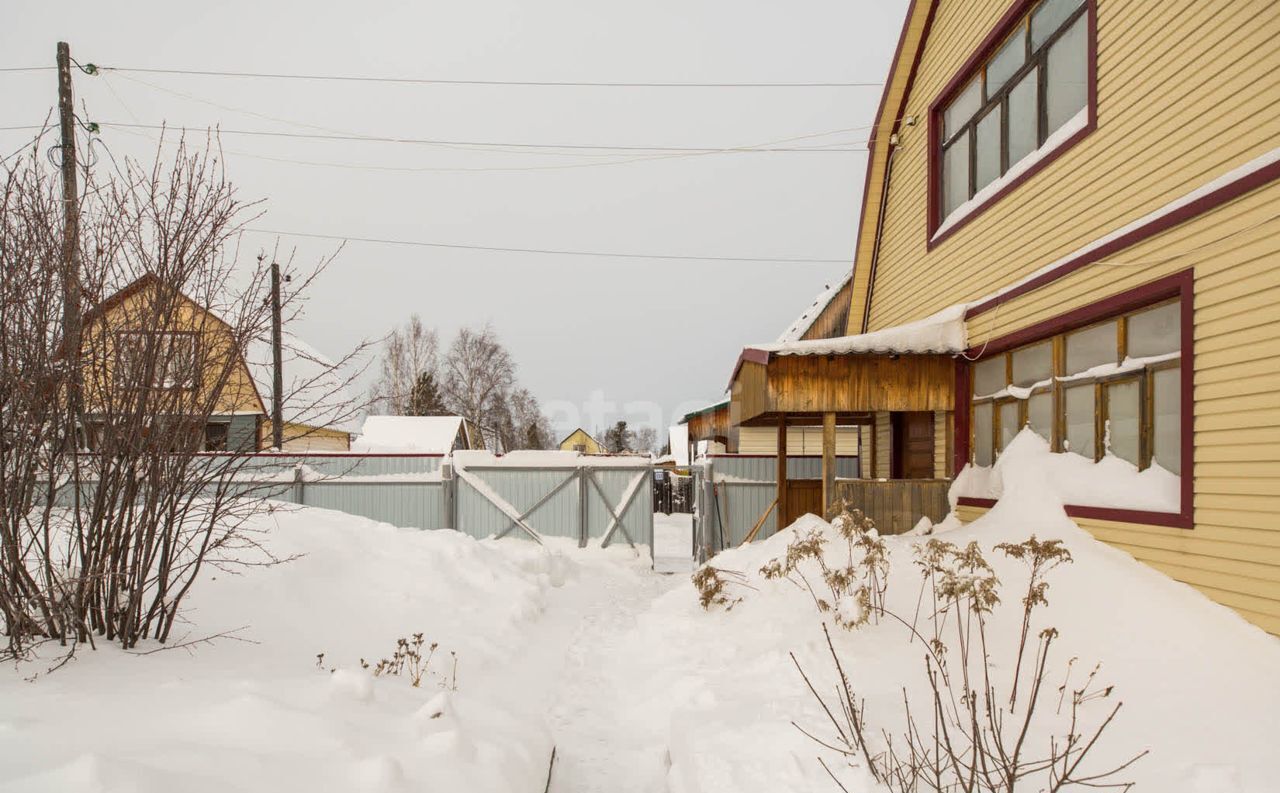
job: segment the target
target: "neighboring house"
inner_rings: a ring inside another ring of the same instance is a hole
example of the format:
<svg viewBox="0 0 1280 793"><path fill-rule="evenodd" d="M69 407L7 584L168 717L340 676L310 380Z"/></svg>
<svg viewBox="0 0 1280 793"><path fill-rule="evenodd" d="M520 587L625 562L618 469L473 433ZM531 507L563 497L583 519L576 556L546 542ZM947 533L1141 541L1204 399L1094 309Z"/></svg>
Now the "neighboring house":
<svg viewBox="0 0 1280 793"><path fill-rule="evenodd" d="M882 477L953 476L965 465L989 466L1024 426L1041 435L1055 453L1077 453L1128 476L1164 483L1159 494L1124 488L1104 501L1089 489L1070 497L1067 513L1092 534L1230 607L1269 632L1280 634L1280 270L1280 112L1273 79L1280 66L1280 5L1166 0L1155 19L1146 0L916 0L911 4L881 100L870 148L854 266L846 297L820 310L811 325L827 328L845 316L844 331L746 349L733 375L735 420L785 430L787 415L870 418L872 469ZM959 517L970 520L993 504L990 493L962 492Z"/></svg>
<svg viewBox="0 0 1280 793"><path fill-rule="evenodd" d="M134 365L134 357L146 350L164 349L163 361L172 362L172 372L156 372L154 388L187 390L195 401L214 400L203 431L205 451L254 452L271 446L272 355L269 340L252 341L243 355L236 348L233 329L224 320L184 294L173 292L160 301L156 291L165 288L157 277L148 273L99 303L84 315L86 439L90 446L112 400L114 367ZM351 442L349 416L355 409L333 364L300 340L286 333L282 345L284 380L284 447L286 451L347 450ZM165 305L164 322L156 319L158 305ZM92 356L106 359L101 366L89 361ZM198 359L202 365L199 371L189 363Z"/></svg>
<svg viewBox="0 0 1280 793"><path fill-rule="evenodd" d="M604 454L604 447L583 429L577 428L567 436L559 443L558 448L563 451L575 451L588 454Z"/></svg>
<svg viewBox="0 0 1280 793"><path fill-rule="evenodd" d="M477 425L459 416L370 416L365 419L360 433L351 446L354 451L384 453L447 454L457 450L486 449L486 439Z"/></svg>

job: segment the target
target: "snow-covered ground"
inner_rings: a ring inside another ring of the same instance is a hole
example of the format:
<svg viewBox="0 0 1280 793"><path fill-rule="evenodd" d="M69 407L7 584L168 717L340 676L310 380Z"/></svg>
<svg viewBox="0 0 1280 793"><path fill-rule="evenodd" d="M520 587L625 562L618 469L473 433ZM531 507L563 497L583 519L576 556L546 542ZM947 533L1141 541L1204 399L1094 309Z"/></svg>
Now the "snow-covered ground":
<svg viewBox="0 0 1280 793"><path fill-rule="evenodd" d="M807 591L757 572L800 532L833 530L813 516L761 543L723 553L712 564L747 575L734 608L704 611L686 574L662 575L625 545L602 550L553 543L546 549L520 539L480 542L452 532L404 530L334 512L299 507L268 518L269 545L277 555L305 554L286 564L209 575L191 596L184 634L192 639L232 631L235 638L144 655L84 649L63 669L26 683L47 661L0 672L0 791L174 792L179 791L544 791L553 746L550 790L560 793L684 793L837 790L816 760L825 756L851 793L877 791L862 774L803 736L791 721L821 731L824 718L790 661L791 651L825 688L833 683L818 613ZM1280 643L1201 595L1089 537L1066 518L1055 494L1014 443L1001 459L1002 501L985 518L963 527L949 520L937 535L958 545L976 539L1008 588L1021 581L1019 565L991 550L996 542L1061 537L1076 561L1052 574L1043 621L1061 631L1054 660L1078 656L1080 670L1096 662L1124 705L1099 752L1111 759L1151 750L1125 777L1160 793L1258 793L1276 790L1275 733L1280 724ZM921 695L922 645L909 643L900 627L886 622L832 634L876 733L897 723L903 688ZM359 663L389 656L396 639L417 633L440 645L420 689L400 677L373 678ZM921 580L910 559L919 537L886 537L890 558L889 607L910 614ZM664 566L688 568L689 516L658 516L654 539ZM1011 643L1022 618L1016 591L1010 588L990 619L992 644Z"/></svg>
<svg viewBox="0 0 1280 793"><path fill-rule="evenodd" d="M655 571L662 573L689 573L693 570L692 547L692 515L688 513L677 513L671 514L655 513L654 518L654 541L653 554Z"/></svg>

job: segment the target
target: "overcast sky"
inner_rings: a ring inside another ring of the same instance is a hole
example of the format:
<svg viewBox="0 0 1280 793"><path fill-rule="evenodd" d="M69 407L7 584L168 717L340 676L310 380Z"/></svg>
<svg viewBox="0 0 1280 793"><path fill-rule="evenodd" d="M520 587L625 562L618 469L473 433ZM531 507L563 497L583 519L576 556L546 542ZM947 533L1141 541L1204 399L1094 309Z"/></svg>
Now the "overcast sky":
<svg viewBox="0 0 1280 793"><path fill-rule="evenodd" d="M192 127L490 142L722 148L834 133L780 145L845 144L857 152L664 155L641 152L482 150L437 146L223 135L229 173L244 197L267 200L260 229L504 247L683 255L837 259L842 263L780 264L599 258L349 243L316 286L295 333L335 358L362 339L380 337L415 311L447 339L459 326L492 322L519 362L520 378L552 411L561 431L580 411L582 424L618 418L669 423L680 410L720 398L741 346L774 339L825 285L848 271L866 160L865 144L880 88L626 88L432 85L280 80L109 72L99 78L76 74L76 93L90 120ZM333 2L41 2L9 0L0 38L0 68L53 64L57 40L68 40L78 61L123 67L428 78L455 80L728 83L880 83L887 72L907 0L717 1L483 0L353 4ZM55 75L0 72L0 127L40 123L56 99ZM103 125L102 139L118 154L150 158L156 133ZM285 237L304 265L335 249L336 242ZM30 132L0 130L0 157L19 147ZM247 235L252 246L270 245L272 236Z"/></svg>

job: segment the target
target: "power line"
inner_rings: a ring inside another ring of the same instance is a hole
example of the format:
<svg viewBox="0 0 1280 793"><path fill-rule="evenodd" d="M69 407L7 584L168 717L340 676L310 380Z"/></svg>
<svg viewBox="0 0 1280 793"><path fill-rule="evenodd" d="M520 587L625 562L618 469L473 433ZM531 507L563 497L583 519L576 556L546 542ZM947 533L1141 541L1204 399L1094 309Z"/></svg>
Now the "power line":
<svg viewBox="0 0 1280 793"><path fill-rule="evenodd" d="M555 87L630 88L822 88L883 87L881 82L790 82L764 83L758 82L720 83L632 82L557 81L534 81L437 79L429 78L304 74L153 68L105 66L96 67L103 71L197 76L291 80L436 85Z"/></svg>
<svg viewBox="0 0 1280 793"><path fill-rule="evenodd" d="M835 259L771 257L709 256L572 250L526 248L457 244L382 238L375 238L313 233L284 231L261 228L250 228L245 231L283 236L416 247L514 253L633 259L762 263L832 264L847 264L852 260L848 257Z"/></svg>
<svg viewBox="0 0 1280 793"><path fill-rule="evenodd" d="M52 70L57 67L51 66L35 66L33 67L0 67L0 72L27 72Z"/></svg>
<svg viewBox="0 0 1280 793"><path fill-rule="evenodd" d="M366 135L347 135L228 129L216 128L218 134L284 138L424 145L509 147L514 148L546 150L566 149L573 150L667 152L694 152L709 153L714 152L797 153L866 152L863 148L781 147L760 148L744 147L695 147L537 143L428 139ZM187 130L191 128L181 125L173 127L162 124L142 124L99 121L99 126L108 127L158 130L173 129Z"/></svg>

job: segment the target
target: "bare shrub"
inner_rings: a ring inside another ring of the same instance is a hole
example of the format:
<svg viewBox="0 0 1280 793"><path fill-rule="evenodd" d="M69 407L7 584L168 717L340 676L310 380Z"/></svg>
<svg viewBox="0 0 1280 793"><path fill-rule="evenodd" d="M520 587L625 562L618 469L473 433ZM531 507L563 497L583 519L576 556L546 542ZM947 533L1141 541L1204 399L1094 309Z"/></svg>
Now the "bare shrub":
<svg viewBox="0 0 1280 793"><path fill-rule="evenodd" d="M64 302L64 259L61 248L62 202L47 167L35 156L6 172L0 208L0 520L0 605L9 654L20 658L33 643L52 639L71 647L99 636L131 649L144 639L169 640L185 598L205 566L272 562L247 522L282 487L254 474L250 455L205 453L213 416L263 410L245 363L250 346L270 337L270 257L263 253L248 263L238 255L239 233L254 214L254 204L241 201L222 170L216 148L191 149L181 142L172 158L146 167L126 161L103 180L89 173L79 211L82 218L71 280L74 305ZM291 413L302 414L323 403L326 421L336 423L359 408L336 400L344 379L303 380L285 397ZM300 296L320 269L306 276L285 263L285 274L296 276L283 304L286 321L300 309Z"/></svg>
<svg viewBox="0 0 1280 793"><path fill-rule="evenodd" d="M894 793L946 792L1007 793L1030 786L1055 793L1071 787L1130 788L1119 776L1147 752L1099 768L1094 761L1099 743L1121 709L1121 702L1106 707L1115 690L1098 682L1099 666L1073 684L1074 658L1065 664L1058 687L1050 682L1051 656L1059 631L1050 625L1035 631L1035 610L1047 605L1048 573L1073 559L1059 540L1029 540L995 546L1000 552L1025 564L1027 572L1020 631L1008 645L988 633L991 613L1000 602L1001 584L976 541L961 547L934 537L914 547L914 563L922 575L915 613L909 619L884 606L889 568L887 549L863 514L843 504L832 523L846 543L845 565L832 566L822 531L799 534L783 555L760 570L766 578L784 578L809 591L820 614L832 613L837 624L852 631L879 617L904 627L908 642L921 641L926 702L914 701L904 686L901 715L906 726L898 730L870 728L865 702L857 693L824 623L823 630L836 680L835 691L815 683L793 654L791 659L825 716L825 730L795 726L807 737L864 769ZM833 769L819 759L834 783L844 789ZM840 606L852 597L858 607L848 614Z"/></svg>
<svg viewBox="0 0 1280 793"><path fill-rule="evenodd" d="M704 565L692 574L691 580L699 593L699 601L702 608L707 611L716 606L723 607L727 612L742 599L730 591L730 587L751 588L746 582L746 577L741 572L716 568L710 565Z"/></svg>
<svg viewBox="0 0 1280 793"><path fill-rule="evenodd" d="M425 643L424 633L414 633L410 638L399 638L391 656L370 664L364 658L360 659L361 669L370 670L373 677L392 676L405 676L413 688L420 688L423 680L430 673L430 666L439 646L437 642L433 642L428 645L424 654L423 648ZM450 650L451 662L451 671L449 677L441 676L440 687L457 691L457 653ZM317 656L319 665L323 668L323 652Z"/></svg>

